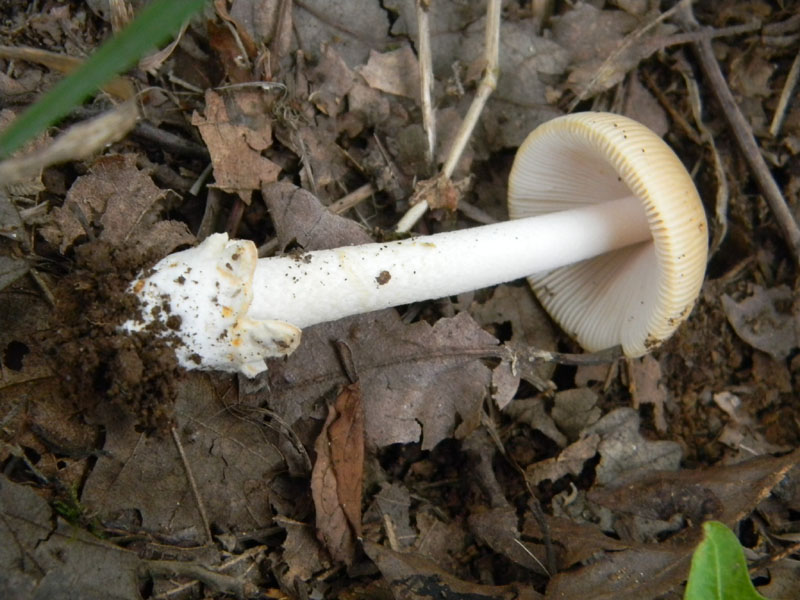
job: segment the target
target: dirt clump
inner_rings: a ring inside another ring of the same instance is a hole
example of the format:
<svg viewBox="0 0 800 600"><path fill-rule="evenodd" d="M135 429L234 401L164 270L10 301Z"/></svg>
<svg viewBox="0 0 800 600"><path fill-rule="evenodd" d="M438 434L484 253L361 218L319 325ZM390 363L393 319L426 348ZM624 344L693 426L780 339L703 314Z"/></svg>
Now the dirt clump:
<svg viewBox="0 0 800 600"><path fill-rule="evenodd" d="M164 431L172 422L176 383L182 373L171 346L171 339L151 330L133 333L119 331L119 326L138 311L138 300L127 291L130 282L147 261L136 248L124 246L116 248L100 240L86 243L75 249L76 268L60 280L54 290L55 304L54 327L40 335L40 343L54 370L59 376L66 396L92 420L102 421L102 403L115 402L132 415L141 431Z"/></svg>

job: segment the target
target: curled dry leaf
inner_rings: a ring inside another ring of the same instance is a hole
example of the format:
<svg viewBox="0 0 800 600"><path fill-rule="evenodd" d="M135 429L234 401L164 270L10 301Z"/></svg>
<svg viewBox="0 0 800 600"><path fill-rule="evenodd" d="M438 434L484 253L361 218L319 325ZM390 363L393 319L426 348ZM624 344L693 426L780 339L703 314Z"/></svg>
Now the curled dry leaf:
<svg viewBox="0 0 800 600"><path fill-rule="evenodd" d="M361 503L364 460L364 420L360 384L356 382L344 387L338 396L334 405L330 407L327 419L315 444L317 459L311 475L311 489L316 511L316 523L318 536L325 545L334 559L351 565L354 560L357 540L361 537Z"/></svg>
<svg viewBox="0 0 800 600"><path fill-rule="evenodd" d="M249 204L253 191L259 189L264 184L276 181L281 168L261 153L272 145L272 127L262 100L261 92L253 90L237 90L224 96L208 89L205 98L206 102L204 116L195 113L192 118L192 124L198 127L210 153L214 171L215 185L225 191L238 194L242 201Z"/></svg>

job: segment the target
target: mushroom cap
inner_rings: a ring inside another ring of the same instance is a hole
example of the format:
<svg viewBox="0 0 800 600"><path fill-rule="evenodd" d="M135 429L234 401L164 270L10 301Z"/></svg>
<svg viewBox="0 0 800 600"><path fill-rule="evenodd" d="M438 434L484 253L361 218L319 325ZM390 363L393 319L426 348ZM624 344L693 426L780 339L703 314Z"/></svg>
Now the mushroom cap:
<svg viewBox="0 0 800 600"><path fill-rule="evenodd" d="M702 285L707 259L708 238L705 212L693 182L680 160L661 138L641 124L623 116L608 113L588 112L558 117L534 129L518 150L509 180L508 206L511 218L534 216L632 196L642 200L653 240L619 249L578 263L528 277L529 283L545 309L587 351L598 351L619 345L629 358L643 355L668 338L691 311Z"/></svg>

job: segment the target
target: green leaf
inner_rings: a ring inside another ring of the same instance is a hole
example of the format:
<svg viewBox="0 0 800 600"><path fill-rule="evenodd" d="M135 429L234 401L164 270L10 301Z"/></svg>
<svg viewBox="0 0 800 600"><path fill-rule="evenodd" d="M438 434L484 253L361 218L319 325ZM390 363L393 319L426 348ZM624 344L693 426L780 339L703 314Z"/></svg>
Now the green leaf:
<svg viewBox="0 0 800 600"><path fill-rule="evenodd" d="M714 521L703 523L704 538L695 551L692 560L690 572L685 593L684 600L767 600L755 590L750 579L743 551L735 534L722 523Z"/></svg>
<svg viewBox="0 0 800 600"><path fill-rule="evenodd" d="M70 75L62 80L43 97L27 110L0 134L0 158L6 157L36 135L63 117L114 76L126 70L147 52L176 32L187 18L202 8L206 0L156 0L145 8L129 26L106 43Z"/></svg>

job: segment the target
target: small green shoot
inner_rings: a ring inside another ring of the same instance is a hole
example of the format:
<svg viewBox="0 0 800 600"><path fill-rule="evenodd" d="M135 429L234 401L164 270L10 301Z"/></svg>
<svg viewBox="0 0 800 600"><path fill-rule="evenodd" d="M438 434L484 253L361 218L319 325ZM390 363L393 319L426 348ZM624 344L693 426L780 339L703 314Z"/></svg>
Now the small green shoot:
<svg viewBox="0 0 800 600"><path fill-rule="evenodd" d="M767 600L755 590L750 578L743 551L735 534L722 523L714 521L703 523L704 538L695 551L692 560L690 572L685 593L684 600Z"/></svg>
<svg viewBox="0 0 800 600"><path fill-rule="evenodd" d="M0 134L0 158L6 158L15 150L63 117L114 76L126 70L145 54L177 31L185 20L202 8L206 0L156 0L145 8L129 26L107 42L70 75L62 80L43 97L27 110Z"/></svg>

